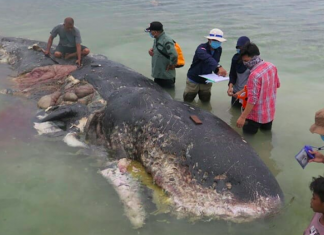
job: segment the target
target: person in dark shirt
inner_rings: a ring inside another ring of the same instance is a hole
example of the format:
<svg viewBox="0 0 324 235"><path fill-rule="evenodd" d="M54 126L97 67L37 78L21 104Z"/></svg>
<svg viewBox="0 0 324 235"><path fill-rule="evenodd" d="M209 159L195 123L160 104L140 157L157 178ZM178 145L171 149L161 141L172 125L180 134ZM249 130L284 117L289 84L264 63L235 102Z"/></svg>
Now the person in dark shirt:
<svg viewBox="0 0 324 235"><path fill-rule="evenodd" d="M74 26L74 22L73 18L69 17L64 20L64 24L57 25L51 31L46 50L44 52L45 55L50 55L50 50L54 39L58 34L60 38L59 43L55 50L54 56L58 58L64 57L66 59L77 57L76 63L80 66L81 64L81 56L85 56L89 54L90 50L86 47L81 44L81 37L79 29Z"/></svg>
<svg viewBox="0 0 324 235"><path fill-rule="evenodd" d="M221 43L227 41L223 36L223 32L219 29L211 29L209 36L205 36L208 40L208 42L199 45L196 50L191 66L188 71L187 76L186 87L183 96L184 101L188 102L192 102L198 94L200 100L204 102L210 102L212 83L206 83L207 80L199 75L203 75L210 74L214 72L221 76L226 76L226 70L219 64L222 52Z"/></svg>
<svg viewBox="0 0 324 235"><path fill-rule="evenodd" d="M232 97L231 102L232 106L241 107L241 104L237 99L238 94L240 94L244 88L247 82L248 78L250 74L250 70L244 65L240 57L240 51L243 46L248 42L250 42L249 38L245 36L241 36L237 41L236 47L237 53L235 54L234 55L232 59L230 72L229 77L229 82L228 86L227 95Z"/></svg>

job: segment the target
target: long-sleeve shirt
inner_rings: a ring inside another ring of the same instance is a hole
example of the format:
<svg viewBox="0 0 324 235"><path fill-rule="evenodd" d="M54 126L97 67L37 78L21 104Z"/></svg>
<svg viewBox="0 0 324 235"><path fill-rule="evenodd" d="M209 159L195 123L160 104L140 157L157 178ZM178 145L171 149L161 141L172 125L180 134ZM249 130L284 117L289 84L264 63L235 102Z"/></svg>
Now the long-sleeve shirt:
<svg viewBox="0 0 324 235"><path fill-rule="evenodd" d="M248 77L249 75L249 71L240 58L240 56L237 52L233 57L232 59L230 71L229 76L229 81L228 86L230 83L233 84L234 92L235 93L240 90L243 89L247 82Z"/></svg>
<svg viewBox="0 0 324 235"><path fill-rule="evenodd" d="M253 67L247 83L248 98L247 102L253 104L254 106L252 110L246 118L259 123L267 123L273 121L275 113L275 106L277 90L280 86L279 78L277 72L277 68L273 64L268 62L262 61Z"/></svg>
<svg viewBox="0 0 324 235"><path fill-rule="evenodd" d="M176 65L177 63L178 57L177 53L175 49L173 40L163 32L159 35L159 37L154 40L153 49L154 54L152 58L152 77L154 78L165 79L174 79L176 74L175 69L167 71L166 70L167 66L170 65ZM162 51L163 54L161 54L158 50ZM163 55L164 54L168 56L168 58Z"/></svg>
<svg viewBox="0 0 324 235"><path fill-rule="evenodd" d="M201 44L198 46L195 52L191 66L188 71L187 75L189 79L197 83L202 84L206 84L206 79L204 78L198 76L200 75L210 74L213 72L218 72L218 66L221 56L222 52L222 48L220 47L214 50L214 52L211 51L209 43L207 42L208 43Z"/></svg>

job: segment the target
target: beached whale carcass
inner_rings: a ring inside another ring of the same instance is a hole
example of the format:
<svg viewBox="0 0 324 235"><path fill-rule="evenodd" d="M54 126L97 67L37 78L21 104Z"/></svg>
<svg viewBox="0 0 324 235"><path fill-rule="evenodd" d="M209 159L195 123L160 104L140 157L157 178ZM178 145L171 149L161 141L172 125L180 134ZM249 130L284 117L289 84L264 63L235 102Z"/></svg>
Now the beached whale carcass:
<svg viewBox="0 0 324 235"><path fill-rule="evenodd" d="M121 64L111 61L100 55L86 57L83 61L83 67L79 69L70 67L73 61L58 60L61 65L54 65L53 61L47 58L40 52L27 48L35 43L45 47L44 43L30 40L11 38L1 38L3 57L21 76L15 80L18 84L16 88L7 93L20 94L35 98L46 97L48 112L41 121L62 121L67 129L76 129L75 121L85 117L87 121L83 128L89 142L103 144L115 152L115 159L130 159L140 162L151 175L154 182L164 190L170 199L170 212L179 217L188 217L196 219L223 219L238 222L249 221L277 213L283 201L283 194L275 178L253 149L229 125L210 113L182 102L175 101L163 90L151 80ZM198 126L188 118L192 115L197 115L204 124ZM117 171L113 170L105 174L108 176ZM117 178L110 177L111 182ZM142 223L144 218L136 221ZM78 96L80 89L83 93ZM89 99L82 100L85 96Z"/></svg>

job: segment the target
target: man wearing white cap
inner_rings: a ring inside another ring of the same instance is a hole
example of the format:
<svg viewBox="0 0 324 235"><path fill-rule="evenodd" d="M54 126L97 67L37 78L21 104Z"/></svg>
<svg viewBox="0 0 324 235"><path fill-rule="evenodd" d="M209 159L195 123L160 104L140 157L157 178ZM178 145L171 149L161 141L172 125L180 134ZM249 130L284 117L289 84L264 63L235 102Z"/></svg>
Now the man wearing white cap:
<svg viewBox="0 0 324 235"><path fill-rule="evenodd" d="M208 39L208 42L199 45L196 50L191 66L188 71L187 76L186 87L183 95L184 101L188 102L192 102L198 94L200 100L204 102L210 102L212 83L206 83L206 79L199 76L205 74L210 74L214 72L221 76L226 76L226 70L219 64L222 52L221 43L227 41L223 36L223 32L219 29L212 29L208 36L204 36Z"/></svg>

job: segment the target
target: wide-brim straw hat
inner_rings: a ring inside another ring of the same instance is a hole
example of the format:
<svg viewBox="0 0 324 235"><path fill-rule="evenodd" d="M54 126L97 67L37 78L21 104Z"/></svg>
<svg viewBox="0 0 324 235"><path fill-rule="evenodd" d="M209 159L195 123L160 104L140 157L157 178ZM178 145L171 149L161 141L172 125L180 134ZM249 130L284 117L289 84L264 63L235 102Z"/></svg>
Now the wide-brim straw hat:
<svg viewBox="0 0 324 235"><path fill-rule="evenodd" d="M223 38L223 34L224 35L222 31L220 29L214 28L216 29L212 29L209 34L208 36L204 36L208 39L216 40L221 42L225 42L226 40L227 39Z"/></svg>
<svg viewBox="0 0 324 235"><path fill-rule="evenodd" d="M310 132L312 133L316 133L322 135L324 135L324 109L320 109L322 110L317 111L315 115L315 122L310 128Z"/></svg>

